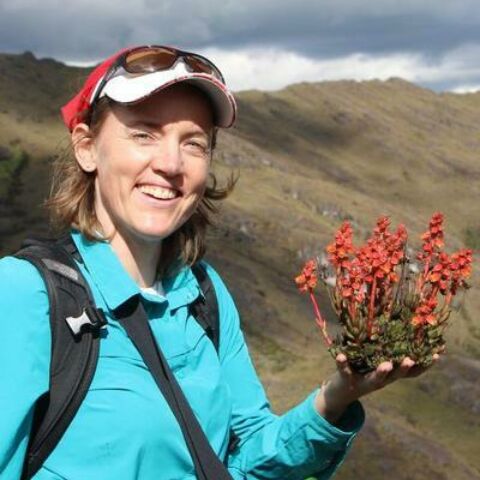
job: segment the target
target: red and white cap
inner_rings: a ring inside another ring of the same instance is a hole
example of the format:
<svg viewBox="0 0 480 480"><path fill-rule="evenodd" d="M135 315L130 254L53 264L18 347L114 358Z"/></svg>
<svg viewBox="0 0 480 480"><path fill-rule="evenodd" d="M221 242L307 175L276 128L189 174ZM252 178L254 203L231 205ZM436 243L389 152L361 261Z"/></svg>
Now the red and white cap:
<svg viewBox="0 0 480 480"><path fill-rule="evenodd" d="M235 120L237 108L233 95L223 82L208 74L189 71L181 57L171 69L141 74L131 74L120 67L106 83L99 94L99 98L106 96L119 103L129 104L142 101L151 95L174 84L182 82L191 84L203 91L210 100L214 110L214 120L216 126L226 128L232 126ZM84 114L90 109L92 100L96 97L96 92L113 63L129 48L121 50L97 66L87 78L81 90L66 104L61 108L62 118L68 129L72 131L77 124L83 122Z"/></svg>

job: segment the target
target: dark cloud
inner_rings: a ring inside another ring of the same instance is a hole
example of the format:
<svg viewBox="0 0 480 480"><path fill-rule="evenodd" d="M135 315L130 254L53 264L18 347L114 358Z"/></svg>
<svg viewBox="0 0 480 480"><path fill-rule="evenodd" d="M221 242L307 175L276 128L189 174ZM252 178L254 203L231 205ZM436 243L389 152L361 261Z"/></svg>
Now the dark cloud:
<svg viewBox="0 0 480 480"><path fill-rule="evenodd" d="M344 21L339 24L321 24L310 19L310 23L293 29L291 25L278 25L267 32L267 26L259 31L251 31L237 32L235 36L228 32L217 32L212 40L203 43L199 46L207 46L211 43L227 48L267 46L282 48L314 58L332 58L357 53L382 54L406 52L420 53L428 57L438 58L448 51L467 43L480 43L479 24L455 26L442 18L434 24L427 16L413 18L404 15L393 18L377 19L357 17L353 22Z"/></svg>
<svg viewBox="0 0 480 480"><path fill-rule="evenodd" d="M133 0L123 3L110 0L80 0L69 3L56 0L3 0L0 4L0 45L3 50L18 52L27 49L46 55L83 60L102 56L126 44L141 42L159 42L194 46L198 48L213 46L232 49L262 45L283 48L314 57L333 57L356 52L377 53L406 51L421 52L427 55L438 55L461 44L479 41L479 11L477 3L470 0L444 1L344 1L340 0L320 1L316 0L236 1L214 0L200 2L188 0L181 1Z"/></svg>

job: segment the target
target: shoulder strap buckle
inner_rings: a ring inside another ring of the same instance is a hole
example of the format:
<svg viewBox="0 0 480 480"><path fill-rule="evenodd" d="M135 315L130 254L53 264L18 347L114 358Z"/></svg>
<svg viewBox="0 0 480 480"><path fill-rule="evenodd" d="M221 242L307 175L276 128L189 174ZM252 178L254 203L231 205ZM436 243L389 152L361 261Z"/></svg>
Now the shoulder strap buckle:
<svg viewBox="0 0 480 480"><path fill-rule="evenodd" d="M87 306L83 311L81 315L77 317L70 316L65 319L73 334L76 336L80 334L85 330L96 331L98 332L99 329L107 325L108 322L102 309L91 307L93 306Z"/></svg>

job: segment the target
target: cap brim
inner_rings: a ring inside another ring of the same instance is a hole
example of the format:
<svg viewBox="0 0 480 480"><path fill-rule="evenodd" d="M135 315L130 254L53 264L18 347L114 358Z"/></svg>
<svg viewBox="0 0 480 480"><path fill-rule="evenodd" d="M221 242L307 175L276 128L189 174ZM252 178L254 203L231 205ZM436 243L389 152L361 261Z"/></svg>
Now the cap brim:
<svg viewBox="0 0 480 480"><path fill-rule="evenodd" d="M174 76L172 79L171 71L162 71L148 74L138 75L133 76L128 74L117 76L108 81L102 91L101 96L105 95L117 102L126 104L139 102L153 94L170 86L181 82L191 84L203 91L209 97L215 112L215 125L224 128L228 128L234 123L236 115L236 103L233 96L226 86L214 77L210 75L199 73L186 73L181 76Z"/></svg>

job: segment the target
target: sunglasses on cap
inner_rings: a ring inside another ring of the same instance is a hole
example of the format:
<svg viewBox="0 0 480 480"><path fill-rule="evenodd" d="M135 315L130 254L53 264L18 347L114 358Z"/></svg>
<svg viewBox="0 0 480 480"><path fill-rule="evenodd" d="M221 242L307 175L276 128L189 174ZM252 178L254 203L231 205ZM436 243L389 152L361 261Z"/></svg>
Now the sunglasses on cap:
<svg viewBox="0 0 480 480"><path fill-rule="evenodd" d="M100 82L89 104L94 105L99 98L106 84L121 67L130 74L145 74L168 70L175 66L179 59L183 61L187 69L194 73L199 73L211 75L225 85L225 80L219 69L208 59L198 54L166 46L142 46L123 52L111 66Z"/></svg>

